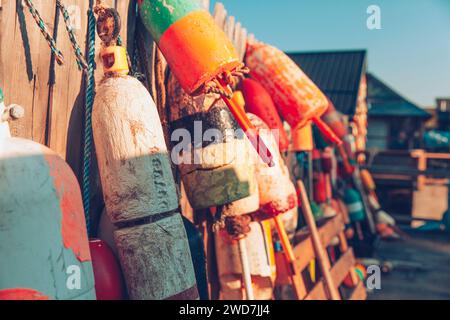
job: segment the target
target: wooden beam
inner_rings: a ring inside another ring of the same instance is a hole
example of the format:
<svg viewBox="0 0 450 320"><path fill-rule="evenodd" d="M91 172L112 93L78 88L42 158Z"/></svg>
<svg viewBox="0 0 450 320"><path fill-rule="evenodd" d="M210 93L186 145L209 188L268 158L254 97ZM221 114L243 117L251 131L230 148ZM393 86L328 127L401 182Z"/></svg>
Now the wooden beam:
<svg viewBox="0 0 450 320"><path fill-rule="evenodd" d="M309 234L306 238L301 239L299 243L295 246L294 251L296 258L295 266L296 270L302 271L307 267L309 263L315 256L312 240ZM318 228L319 232L319 236L321 240L325 247L329 245L332 239L338 235L344 228L344 224L341 215L336 215L336 216L326 221L324 225L323 225Z"/></svg>
<svg viewBox="0 0 450 320"><path fill-rule="evenodd" d="M307 194L305 187L302 180L298 180L297 185L300 191L300 195L302 206L303 215L310 231L314 249L321 272L326 285L326 290L328 293L331 300L340 300L341 298L330 272L331 267L329 258L326 252L324 244L321 239L318 230L312 211Z"/></svg>
<svg viewBox="0 0 450 320"><path fill-rule="evenodd" d="M333 267L331 271L332 276L336 285L339 286L341 285L345 278L349 273L351 269L355 266L356 261L355 260L354 254L352 249L350 248L349 250L342 255L338 261Z"/></svg>
<svg viewBox="0 0 450 320"><path fill-rule="evenodd" d="M363 282L359 282L358 286L355 288L350 297L349 300L366 300L367 298L367 293Z"/></svg>
<svg viewBox="0 0 450 320"><path fill-rule="evenodd" d="M349 249L338 261L331 269L331 275L334 282L337 287L339 287L355 264L355 260L353 250ZM323 280L320 280L307 296L305 300L326 300L327 296Z"/></svg>
<svg viewBox="0 0 450 320"><path fill-rule="evenodd" d="M51 52L49 46L40 32L39 28L26 7L22 7L18 1L11 0L4 2L0 14L0 86L4 92L6 105L13 103L23 106L25 110L25 117L11 123L11 132L13 136L31 139L41 143L45 143L45 127L47 115L47 110L49 71ZM40 13L50 33L53 33L53 28L55 13L55 0L33 2L35 6Z"/></svg>

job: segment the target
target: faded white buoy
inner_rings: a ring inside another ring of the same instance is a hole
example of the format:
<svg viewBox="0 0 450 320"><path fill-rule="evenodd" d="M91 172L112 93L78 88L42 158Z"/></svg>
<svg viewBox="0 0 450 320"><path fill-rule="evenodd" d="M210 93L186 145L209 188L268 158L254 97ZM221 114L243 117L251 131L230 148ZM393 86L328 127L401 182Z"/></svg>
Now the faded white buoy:
<svg viewBox="0 0 450 320"><path fill-rule="evenodd" d="M126 282L130 298L139 300L180 299L198 299L195 276L186 234L178 208L178 199L162 128L155 104L145 87L136 79L126 75L128 70L108 70L106 76L98 86L92 116L95 145L107 214L117 229L114 233L116 245ZM108 62L127 58L114 51L115 57L108 56ZM126 64L117 63L121 66Z"/></svg>

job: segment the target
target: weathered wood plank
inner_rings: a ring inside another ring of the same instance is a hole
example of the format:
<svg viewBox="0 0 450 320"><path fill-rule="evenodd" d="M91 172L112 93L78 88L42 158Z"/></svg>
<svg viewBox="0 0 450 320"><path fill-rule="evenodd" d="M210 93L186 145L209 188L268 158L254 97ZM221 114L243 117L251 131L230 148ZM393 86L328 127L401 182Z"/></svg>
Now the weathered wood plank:
<svg viewBox="0 0 450 320"><path fill-rule="evenodd" d="M53 87L53 94L49 100L48 146L69 162L76 173L79 174L79 161L81 153L82 129L82 120L84 97L84 91L82 79L82 72L78 70L75 57L65 26L63 19L59 19L59 29L57 43L58 48L65 54L65 64L61 66L55 65L55 83ZM71 20L75 35L83 52L85 49L85 38L87 22L86 14L88 7L87 1L73 0L64 2L71 15Z"/></svg>
<svg viewBox="0 0 450 320"><path fill-rule="evenodd" d="M305 238L302 238L299 243L295 246L294 251L296 257L295 268L300 271L304 270L315 256L314 250L311 237L309 235ZM323 226L319 227L319 235L322 243L326 247L331 241L335 237L343 230L344 226L341 215L337 215L326 222Z"/></svg>
<svg viewBox="0 0 450 320"><path fill-rule="evenodd" d="M25 109L25 117L11 124L11 135L35 140L42 143L45 135L45 123L47 108L49 67L51 54L48 46L34 20L26 7L21 7L21 1L10 0L3 3L0 13L1 18L0 33L0 63L1 67L0 84L5 94L6 104L13 102L22 105ZM55 1L50 1L39 1L35 3L36 8L41 14L51 33L53 28Z"/></svg>
<svg viewBox="0 0 450 320"><path fill-rule="evenodd" d="M356 262L353 251L350 247L350 249L342 255L338 261L332 268L331 273L335 282L336 286L340 286L349 272L354 266Z"/></svg>
<svg viewBox="0 0 450 320"><path fill-rule="evenodd" d="M359 283L352 293L349 300L366 300L367 298L367 293L363 282L359 282Z"/></svg>
<svg viewBox="0 0 450 320"><path fill-rule="evenodd" d="M343 281L349 272L350 269L354 266L355 262L354 254L351 248L345 253L331 269L331 275L336 286L339 286ZM323 300L327 299L327 294L324 282L321 279L311 291L306 298L306 300Z"/></svg>

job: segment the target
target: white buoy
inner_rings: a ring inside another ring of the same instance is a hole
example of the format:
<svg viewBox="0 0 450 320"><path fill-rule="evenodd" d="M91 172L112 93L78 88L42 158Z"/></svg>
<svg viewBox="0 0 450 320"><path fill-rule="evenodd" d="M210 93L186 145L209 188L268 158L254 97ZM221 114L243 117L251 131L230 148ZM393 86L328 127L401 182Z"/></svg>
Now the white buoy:
<svg viewBox="0 0 450 320"><path fill-rule="evenodd" d="M107 215L118 230L114 232L116 245L126 282L130 298L139 300L180 299L198 299L195 276L186 234L178 208L178 199L162 128L155 104L145 87L135 78L123 74L128 72L121 69L121 72L109 72L98 86L92 115L94 138Z"/></svg>

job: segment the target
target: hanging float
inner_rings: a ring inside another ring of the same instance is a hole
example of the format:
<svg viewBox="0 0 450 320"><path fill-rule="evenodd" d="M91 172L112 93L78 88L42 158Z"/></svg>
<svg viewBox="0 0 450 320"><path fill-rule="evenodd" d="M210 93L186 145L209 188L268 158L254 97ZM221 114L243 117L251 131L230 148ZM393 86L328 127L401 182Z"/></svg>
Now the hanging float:
<svg viewBox="0 0 450 320"><path fill-rule="evenodd" d="M0 270L0 299L15 300L71 300L75 299L90 300L95 299L94 278L80 189L76 178L69 166L55 153L46 147L28 140L17 138L11 138L7 122L23 115L23 109L15 105L5 107L2 94L0 89L0 170L2 174L0 181L0 215L5 227L0 228L0 255L2 259L2 266Z"/></svg>
<svg viewBox="0 0 450 320"><path fill-rule="evenodd" d="M178 199L162 128L155 104L145 87L136 79L128 75L128 67L125 49L115 44L118 35L117 31L112 38L107 33L102 39L107 45L101 53L105 76L98 86L92 115L94 139L96 147L98 164L107 213L111 221L117 229L114 233L115 240L130 299L197 299L198 295L193 267L186 234L178 207Z"/></svg>
<svg viewBox="0 0 450 320"><path fill-rule="evenodd" d="M190 95L196 95L204 93L216 93L220 95L239 125L243 130L256 150L262 149L267 150L264 141L259 138L244 111L237 106L232 99L232 90L238 79L243 77L248 71L240 60L237 52L231 41L215 22L209 12L205 10L200 1L178 0L153 1L149 0L141 0L139 4L139 11L143 23L151 34L166 59L171 70L183 89ZM265 163L272 166L272 156L268 150L266 153L258 153Z"/></svg>
<svg viewBox="0 0 450 320"><path fill-rule="evenodd" d="M248 142L243 134L236 134L239 128L225 104L220 99L218 95L212 94L205 94L194 97L189 96L182 88L175 77L171 75L168 81L167 89L168 93L168 106L170 110L170 126L172 134L173 146L172 153L178 166L185 189L191 206L195 209L202 209L226 204L247 197L256 190L256 186L253 182L252 177L254 169L252 162L248 161L250 151ZM182 141L189 138L189 141Z"/></svg>

